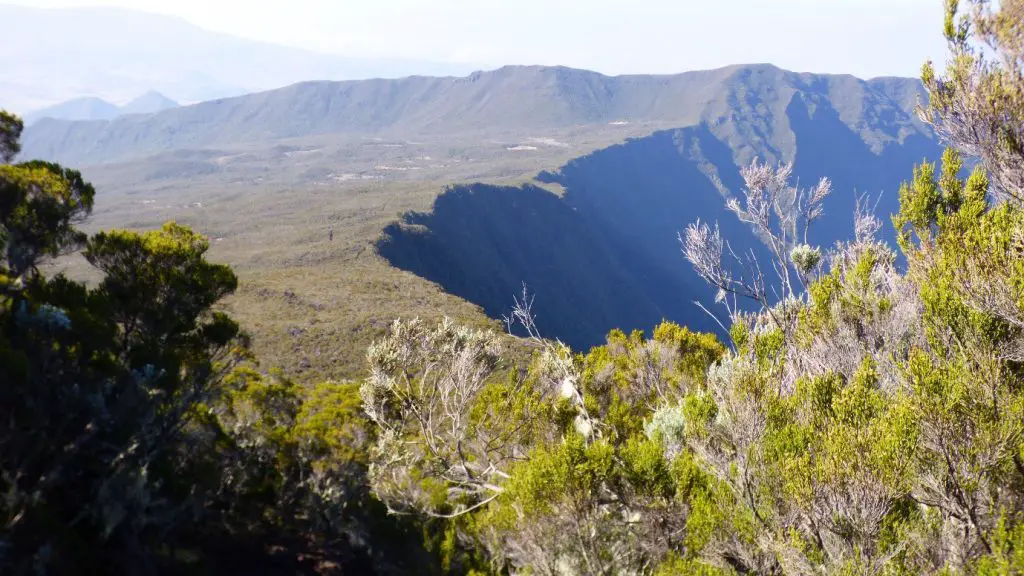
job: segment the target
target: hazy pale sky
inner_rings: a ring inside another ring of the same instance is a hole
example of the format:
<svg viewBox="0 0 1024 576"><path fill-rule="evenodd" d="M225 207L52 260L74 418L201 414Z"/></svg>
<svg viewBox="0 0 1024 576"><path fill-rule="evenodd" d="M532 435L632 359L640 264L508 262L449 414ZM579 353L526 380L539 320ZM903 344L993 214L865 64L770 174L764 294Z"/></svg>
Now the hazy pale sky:
<svg viewBox="0 0 1024 576"><path fill-rule="evenodd" d="M669 73L741 63L768 62L796 71L851 73L864 77L887 75L917 76L922 63L930 57L942 63L946 47L941 36L942 0L178 0L0 0L37 7L88 6L118 6L179 16L205 28L248 38L352 56L389 56L474 63L488 68L506 64L559 64L609 73Z"/></svg>

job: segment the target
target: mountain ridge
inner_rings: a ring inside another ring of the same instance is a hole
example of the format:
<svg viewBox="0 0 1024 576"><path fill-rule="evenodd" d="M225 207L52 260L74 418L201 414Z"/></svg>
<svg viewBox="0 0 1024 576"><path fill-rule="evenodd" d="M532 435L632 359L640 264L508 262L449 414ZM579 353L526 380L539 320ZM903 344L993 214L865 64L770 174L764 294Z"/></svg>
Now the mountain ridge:
<svg viewBox="0 0 1024 576"><path fill-rule="evenodd" d="M842 104L836 109L844 122L858 127L872 143L878 145L924 131L905 96L917 90L917 79L861 80L849 75L825 75L789 72L771 65L738 65L719 69L658 76L644 75L607 76L591 71L549 66L510 66L460 77L411 76L398 79L304 82L273 90L185 106L143 118L126 117L96 122L42 121L25 132L24 154L77 164L126 160L175 149L225 147L326 134L443 134L466 133L495 134L601 125L614 122L652 123L664 128L743 119L752 121L757 138L774 137L757 126L758 117L779 116L785 111L777 104L796 91L812 92Z"/></svg>

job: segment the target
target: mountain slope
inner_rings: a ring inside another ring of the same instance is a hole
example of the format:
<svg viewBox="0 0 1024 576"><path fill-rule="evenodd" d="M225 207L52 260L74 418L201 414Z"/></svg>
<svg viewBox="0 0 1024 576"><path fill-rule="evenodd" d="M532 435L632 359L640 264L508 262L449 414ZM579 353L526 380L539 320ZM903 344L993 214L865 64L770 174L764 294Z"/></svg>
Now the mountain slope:
<svg viewBox="0 0 1024 576"><path fill-rule="evenodd" d="M718 326L694 301L714 310L714 293L695 274L682 257L676 234L693 221L718 222L737 254L753 250L767 271L771 267L753 233L725 209L725 199L743 189L738 168L756 157L774 162L794 162L794 175L805 184L826 176L833 180L834 194L826 201L824 218L811 229L810 242L827 248L853 235L852 214L857 194L866 193L877 202L877 213L885 224L882 237L891 242L894 235L886 217L898 208L897 190L916 162L939 157L938 143L910 114L911 103L895 103L890 92L866 83L819 77L788 85L768 82L769 76L750 75L747 82L731 84L722 115L695 126L664 131L595 152L537 177L542 182L558 184L566 191L561 198L526 185L520 189L477 187L451 189L438 199L430 212L406 215L402 222L386 229L377 250L394 265L417 274L482 307L493 318L505 313L524 281L535 295L538 324L547 336L556 336L579 349L600 343L610 328L649 330L664 317L699 330L716 331Z"/></svg>
<svg viewBox="0 0 1024 576"><path fill-rule="evenodd" d="M740 119L726 144L740 146L764 140L772 157L792 145L787 130L774 131L773 122L785 129L785 105L798 89L830 99L841 121L851 127L873 150L925 130L908 112L909 105L854 77L796 74L766 65L733 67L668 76L606 76L592 72L558 67L508 67L459 78L413 77L391 80L301 83L277 90L192 105L141 118L123 117L105 123L45 122L25 132L24 154L77 164L125 160L182 148L228 148L281 139L326 134L383 134L396 135L478 133L482 136L584 126L598 126L613 122L645 122L678 127L705 122L713 125ZM905 79L893 83L910 91L917 81Z"/></svg>
<svg viewBox="0 0 1024 576"><path fill-rule="evenodd" d="M344 58L247 40L210 32L178 18L116 8L40 9L0 4L0 22L4 23L3 41L0 45L0 68L4 74L0 86L0 105L20 113L90 93L110 101L124 101L152 88L178 101L193 102L279 87L303 80L392 77L418 73L444 74L469 72L467 66L401 60Z"/></svg>

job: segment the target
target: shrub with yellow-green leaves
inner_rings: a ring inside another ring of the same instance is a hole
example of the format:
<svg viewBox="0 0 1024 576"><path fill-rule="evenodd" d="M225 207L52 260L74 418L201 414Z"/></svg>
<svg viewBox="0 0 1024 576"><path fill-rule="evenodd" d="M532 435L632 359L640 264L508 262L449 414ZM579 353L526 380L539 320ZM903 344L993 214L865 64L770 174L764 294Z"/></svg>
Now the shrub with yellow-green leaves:
<svg viewBox="0 0 1024 576"><path fill-rule="evenodd" d="M415 323L397 323L389 336L369 351L375 375L363 385L363 401L381 432L373 457L375 493L391 506L453 519L462 547L484 549L492 569L527 568L537 573L642 573L685 546L689 502L680 493L706 494L708 478L692 479L692 470L676 467L666 455L664 432L645 423L653 407L680 405L703 389L707 367L725 352L713 336L696 334L670 323L656 328L653 339L613 331L607 344L584 355L563 357L564 350L555 345L538 350L528 371L520 372L492 350L493 335L457 329L446 321L435 328ZM390 360L400 355L415 362L393 364ZM701 413L692 400L686 409Z"/></svg>
<svg viewBox="0 0 1024 576"><path fill-rule="evenodd" d="M236 531L271 539L308 538L327 551L340 544L345 551L364 547L363 543L390 536L400 545L409 545L409 537L397 534L383 519L384 508L370 498L367 478L372 430L362 410L358 383L323 382L309 387L301 387L277 373L266 375L245 366L232 372L220 397L210 404L208 426L221 441L219 500L232 507L220 519Z"/></svg>
<svg viewBox="0 0 1024 576"><path fill-rule="evenodd" d="M942 167L923 165L901 191L904 209L894 218L908 265L901 271L895 251L870 237L878 223L860 222L858 237L833 249L806 292L753 313L735 314L729 350L712 337L664 323L650 337L613 331L605 345L551 365L559 346L543 350L524 374L486 347L490 337L452 327L397 329L376 350L395 350L419 361L387 368L403 380L388 386L416 393L389 397L396 413L412 415L398 437L404 450L438 458L430 468L425 458L384 460L389 445L380 443L373 462L390 473L378 475L373 489L386 501L407 489L388 478L414 478L433 489L429 510L458 517L456 534L462 547L484 551L492 569L548 574L740 573L777 574L902 574L1015 573L1024 504L1024 395L1020 285L1024 287L1024 214L1014 203L991 206L981 172L962 179L958 154L947 152ZM452 395L471 413L492 405L509 383L534 409L502 411L501 425L531 431L511 444L493 443L494 433L470 429L449 437L454 410L438 405L425 412L423 401ZM465 488L473 481L487 482L487 492L465 501ZM457 476L445 472L461 462L487 466L486 478L466 465ZM398 429L382 407L374 423ZM406 511L417 510L417 502L405 500Z"/></svg>
<svg viewBox="0 0 1024 576"><path fill-rule="evenodd" d="M729 204L739 218L757 228L774 260L774 282L744 260L727 264L728 244L716 228L695 223L681 238L687 260L717 289L729 315L729 348L666 323L650 337L613 331L606 345L572 356L557 344L546 345L526 374L515 378L518 392L536 403L527 422L510 410L506 420L538 432L522 438L503 460L466 458L466 462L492 462L489 492L471 501L449 501L473 476L443 476L444 465L418 469L424 461L383 461L377 451L373 465L432 482L438 506L458 516L453 533L462 547L480 552L491 571L545 574L776 574L799 575L1024 574L1024 148L1020 145L1024 114L1021 27L1024 2L970 0L971 10L961 18L958 1L948 0L945 31L953 56L944 78L926 66L923 78L931 99L921 112L951 144L939 164L921 164L900 191L901 211L892 217L905 264L893 248L874 239L882 222L857 209L854 238L825 252L804 243L802 230L814 220L830 184L803 191L788 182L789 171L755 163L743 171L746 201ZM400 438L404 450L459 454L461 445L426 446L437 439L408 426ZM468 404L486 401L480 391L517 372L498 355L486 361L492 380L481 379ZM412 414L435 387L425 386L401 410ZM978 156L977 168L965 176L961 152ZM391 369L420 382L416 365ZM758 309L744 313L738 298L752 299ZM375 484L375 492L387 501L397 493ZM388 427L388 416L380 411L376 425Z"/></svg>

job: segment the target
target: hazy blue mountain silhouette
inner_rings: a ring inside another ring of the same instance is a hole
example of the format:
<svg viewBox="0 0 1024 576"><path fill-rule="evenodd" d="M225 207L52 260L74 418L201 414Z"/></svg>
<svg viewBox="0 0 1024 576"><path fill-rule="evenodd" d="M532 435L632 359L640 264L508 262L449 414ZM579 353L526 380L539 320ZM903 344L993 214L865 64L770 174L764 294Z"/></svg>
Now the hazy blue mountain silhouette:
<svg viewBox="0 0 1024 576"><path fill-rule="evenodd" d="M123 106L119 106L96 97L87 97L79 98L51 106L26 114L24 118L26 125L31 125L42 119L73 121L110 120L124 115L135 114L151 114L177 107L178 103L155 91L148 91Z"/></svg>
<svg viewBox="0 0 1024 576"><path fill-rule="evenodd" d="M71 121L108 120L116 117L121 113L118 106L99 98L93 97L83 97L64 102L26 114L24 120L28 126L44 118L50 118Z"/></svg>

